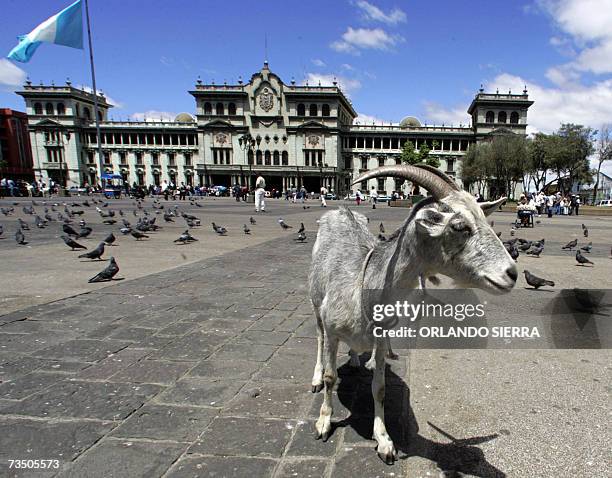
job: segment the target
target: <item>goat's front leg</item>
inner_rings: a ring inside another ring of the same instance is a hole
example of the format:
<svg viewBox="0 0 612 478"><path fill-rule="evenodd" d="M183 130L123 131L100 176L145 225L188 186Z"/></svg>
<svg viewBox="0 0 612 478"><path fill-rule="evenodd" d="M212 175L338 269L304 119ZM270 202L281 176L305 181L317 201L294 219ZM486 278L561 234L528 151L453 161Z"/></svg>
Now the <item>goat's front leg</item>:
<svg viewBox="0 0 612 478"><path fill-rule="evenodd" d="M337 379L337 366L336 362L337 358L338 339L325 333L324 348L325 369L324 376L324 396L320 411L320 416L316 423L316 439L322 438L325 442L328 438L331 431L331 418L333 410L332 403L332 397L333 389Z"/></svg>
<svg viewBox="0 0 612 478"><path fill-rule="evenodd" d="M385 375L384 377L385 367L385 362L384 357L386 352L385 347L378 347L375 352L376 356L375 361L376 367L373 372L372 391L374 403L374 411L375 415L374 420L373 433L374 439L378 442L377 451L380 458L387 464L393 464L397 457L397 453L393 443L387 432L384 421Z"/></svg>
<svg viewBox="0 0 612 478"><path fill-rule="evenodd" d="M313 375L311 393L317 393L323 389L323 356L325 337L322 320L319 311L315 309L315 313L317 324L317 357Z"/></svg>

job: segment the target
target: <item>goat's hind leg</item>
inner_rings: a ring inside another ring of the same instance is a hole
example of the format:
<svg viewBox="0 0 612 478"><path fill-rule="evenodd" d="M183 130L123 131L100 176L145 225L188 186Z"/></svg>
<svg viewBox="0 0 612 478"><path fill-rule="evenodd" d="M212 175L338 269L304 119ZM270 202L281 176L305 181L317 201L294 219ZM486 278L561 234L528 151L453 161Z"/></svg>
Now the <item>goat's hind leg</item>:
<svg viewBox="0 0 612 478"><path fill-rule="evenodd" d="M387 464L393 464L397 457L397 452L393 443L385 427L384 402L385 392L385 360L386 348L382 345L374 350L375 356L375 368L373 374L372 391L375 409L374 410L375 416L373 430L373 435L378 444L377 448L377 452L380 458Z"/></svg>
<svg viewBox="0 0 612 478"><path fill-rule="evenodd" d="M332 403L332 397L333 389L337 379L337 362L338 338L330 337L326 332L325 336L324 347L325 373L324 371L324 396L320 411L320 415L315 425L316 429L316 439L322 438L325 442L331 433L331 418L333 410Z"/></svg>
<svg viewBox="0 0 612 478"><path fill-rule="evenodd" d="M323 373L324 369L323 362L323 356L325 337L322 320L319 311L315 306L315 314L317 326L317 357L313 375L311 393L317 393L323 389Z"/></svg>

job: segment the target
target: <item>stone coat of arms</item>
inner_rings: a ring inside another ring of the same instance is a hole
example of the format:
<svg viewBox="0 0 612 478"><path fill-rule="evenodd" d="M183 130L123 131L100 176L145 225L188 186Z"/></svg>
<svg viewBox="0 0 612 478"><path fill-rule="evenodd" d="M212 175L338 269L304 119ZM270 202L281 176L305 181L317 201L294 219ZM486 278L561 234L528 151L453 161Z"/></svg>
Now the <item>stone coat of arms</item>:
<svg viewBox="0 0 612 478"><path fill-rule="evenodd" d="M259 96L259 105L264 111L269 112L273 108L274 102L274 97L271 91L266 87L264 87L262 92Z"/></svg>
<svg viewBox="0 0 612 478"><path fill-rule="evenodd" d="M227 141L227 135L226 135L222 133L218 133L216 136L216 140L219 144L224 145Z"/></svg>
<svg viewBox="0 0 612 478"><path fill-rule="evenodd" d="M307 139L308 142L311 147L315 147L319 144L320 140L318 136L316 135L309 135Z"/></svg>

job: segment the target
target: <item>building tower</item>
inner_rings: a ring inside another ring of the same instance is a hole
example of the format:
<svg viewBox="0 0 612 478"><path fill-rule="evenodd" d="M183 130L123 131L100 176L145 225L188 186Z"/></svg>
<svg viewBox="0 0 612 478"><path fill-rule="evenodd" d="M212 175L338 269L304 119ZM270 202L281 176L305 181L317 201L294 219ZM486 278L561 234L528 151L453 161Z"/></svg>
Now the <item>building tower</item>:
<svg viewBox="0 0 612 478"><path fill-rule="evenodd" d="M517 134L526 134L528 108L533 104L533 101L529 100L526 86L521 94L503 93L498 92L494 93L485 93L482 84L479 91L476 95L468 109L468 113L472 116L472 126L474 130L476 141L482 140L485 136L494 131L499 132L511 132Z"/></svg>

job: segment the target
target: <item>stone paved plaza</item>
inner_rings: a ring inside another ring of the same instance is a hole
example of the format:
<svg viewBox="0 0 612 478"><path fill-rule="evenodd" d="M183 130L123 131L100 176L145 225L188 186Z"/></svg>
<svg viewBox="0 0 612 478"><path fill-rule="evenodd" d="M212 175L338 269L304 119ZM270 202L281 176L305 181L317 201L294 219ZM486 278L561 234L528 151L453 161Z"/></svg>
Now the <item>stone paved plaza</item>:
<svg viewBox="0 0 612 478"><path fill-rule="evenodd" d="M202 226L191 231L200 241L183 247L171 243L185 228L183 220L161 225L165 228L141 243L117 233L118 226L104 226L93 208L82 208L95 233L83 241L90 249L111 230L116 231L118 246L107 248L106 257L115 256L121 268L117 282L87 285L87 280L104 267L104 262L79 260L59 239L60 225L52 222L47 229L26 231L28 246L16 246L13 236L17 217L33 222L21 212L22 199L12 216L0 218L5 232L0 244L2 314L0 318L0 476L67 477L441 477L610 477L610 350L399 350L400 359L389 363L387 374L386 424L400 454L395 466L386 466L377 456L371 435L373 407L370 389L371 374L364 368L350 369L345 348L340 352L340 381L334 394L334 433L326 443L314 439L313 426L323 395L309 392L316 349L314 320L307 296L307 278L311 251L321 210L315 201L304 206L270 199L267 214L258 214L250 237L240 230L253 213L250 205L227 199L206 199L197 207L182 202L181 208L202 218ZM519 257L519 282L504 304L512 313L527 315L562 287L609 288L611 274L610 245L612 218L582 217L541 218L537 227L516 234L531 239L547 238L542 258ZM594 268L577 267L572 254L561 251L560 246L581 234L581 222L589 226ZM381 206L375 211L361 205L374 232L382 220L389 232L406 217L408 210ZM9 459L58 459L59 470L9 470ZM525 290L524 268L557 282L555 292ZM295 229L283 232L276 222L279 215L296 228L303 220L309 238L306 244L295 243ZM495 213L495 228L508 238L512 213ZM131 200L111 201L111 209L123 208L129 221L135 221ZM228 237L218 237L209 226L212 220L229 228Z"/></svg>

